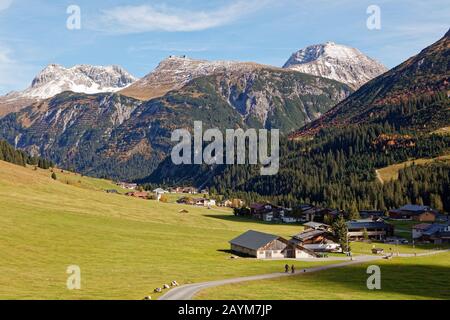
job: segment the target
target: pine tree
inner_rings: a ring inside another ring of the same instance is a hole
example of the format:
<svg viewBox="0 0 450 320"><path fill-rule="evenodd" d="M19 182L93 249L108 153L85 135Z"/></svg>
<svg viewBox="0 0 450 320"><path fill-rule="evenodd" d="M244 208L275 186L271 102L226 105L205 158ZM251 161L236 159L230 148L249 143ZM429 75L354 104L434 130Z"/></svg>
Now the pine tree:
<svg viewBox="0 0 450 320"><path fill-rule="evenodd" d="M347 224L343 216L344 215L339 215L339 216L333 225L333 227L334 233L341 247L344 252L349 252L350 248L348 244L348 229Z"/></svg>
<svg viewBox="0 0 450 320"><path fill-rule="evenodd" d="M368 232L366 228L364 228L363 231L363 239L367 241L368 239L369 241L369 237Z"/></svg>
<svg viewBox="0 0 450 320"><path fill-rule="evenodd" d="M353 201L351 206L349 210L349 219L352 220L356 220L360 219L360 215L355 201Z"/></svg>

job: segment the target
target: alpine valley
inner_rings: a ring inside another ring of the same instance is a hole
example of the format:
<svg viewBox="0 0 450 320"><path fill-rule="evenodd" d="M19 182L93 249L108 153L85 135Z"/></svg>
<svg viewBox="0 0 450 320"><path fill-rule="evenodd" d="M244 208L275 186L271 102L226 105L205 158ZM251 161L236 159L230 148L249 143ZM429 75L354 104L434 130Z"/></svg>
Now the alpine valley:
<svg viewBox="0 0 450 320"><path fill-rule="evenodd" d="M37 87L42 98L52 89L56 92L70 89L52 97L25 104L18 111L7 114L0 121L0 136L16 147L50 159L59 165L90 175L130 180L147 177L166 156L171 146L170 141L171 131L181 128L193 129L193 121L203 121L204 127L233 128L277 128L287 134L316 119L354 91L348 86L338 81L285 69L251 63L223 61L212 62L195 60L184 57L169 57L147 76L133 83L122 91L91 94L76 92L68 85L53 81L61 76L53 76L49 70L58 71L63 68L50 66L39 75L30 89L13 95L30 97ZM115 86L131 84L133 77L115 77ZM99 90L99 86L86 82L83 88L79 83L77 89Z"/></svg>
<svg viewBox="0 0 450 320"><path fill-rule="evenodd" d="M144 300L170 317L229 315L233 318L259 316L273 318L280 308L271 308L273 300L450 300L450 31L442 26L450 8L431 1L412 1L368 6L357 0L331 5L331 1L76 1L66 9L67 1L0 1L0 142L0 300L124 300ZM214 308L191 303L160 304L154 300L203 300L232 300ZM379 10L382 14L382 30L368 30L379 23ZM292 313L307 310L293 303Z"/></svg>
<svg viewBox="0 0 450 320"><path fill-rule="evenodd" d="M318 119L306 125L282 141L280 165L280 172L274 176L260 176L258 167L247 165L209 167L196 165L175 166L169 161L163 162L153 174L143 181L160 184L190 184L210 188L219 194L243 199L247 202L269 200L289 207L299 203L308 203L347 210L368 209L384 210L400 206L404 203L423 203L450 210L449 167L446 161L427 161L429 165L406 167L407 160L424 158L429 159L450 154L450 137L447 132L450 125L449 81L450 69L450 33L448 32L443 38L397 67L373 79ZM398 174L399 178L388 181L380 181L378 170L397 163L405 163Z"/></svg>
<svg viewBox="0 0 450 320"><path fill-rule="evenodd" d="M323 169L338 166L342 172L334 173L335 179L352 179L356 181L374 181L376 167L406 160L410 157L425 154L425 151L412 148L380 155L374 150L390 140L390 135L410 134L416 146L430 139L429 132L448 126L448 33L441 40L401 65L387 72L385 67L356 49L332 43L310 46L295 53L282 68L249 62L196 60L183 56L171 56L162 61L155 70L138 80L119 67L107 68L82 66L68 69L52 65L37 76L30 88L14 96L40 98L0 118L0 136L16 147L36 156L47 158L59 165L88 175L161 184L189 183L215 189L219 192L243 192L263 197L295 197L320 203L328 199L328 205L336 205L331 197L325 197L325 185L330 186ZM290 162L281 164L281 174L270 178L259 177L254 169L244 166L230 167L174 166L168 157L172 145L170 137L173 130L183 128L192 130L194 121L203 121L203 128L279 128L286 138L282 142L282 160ZM336 162L349 160L361 144L359 152L367 154L357 164L348 166L355 172ZM351 149L346 157L336 157L332 164L321 159L331 157L328 153L345 152L343 145ZM313 176L290 172L297 165L311 170ZM433 152L438 153L446 148L447 138L439 135L441 141ZM312 181L323 183L322 188L314 185L315 191L303 190ZM344 201L345 196L336 191L336 197Z"/></svg>

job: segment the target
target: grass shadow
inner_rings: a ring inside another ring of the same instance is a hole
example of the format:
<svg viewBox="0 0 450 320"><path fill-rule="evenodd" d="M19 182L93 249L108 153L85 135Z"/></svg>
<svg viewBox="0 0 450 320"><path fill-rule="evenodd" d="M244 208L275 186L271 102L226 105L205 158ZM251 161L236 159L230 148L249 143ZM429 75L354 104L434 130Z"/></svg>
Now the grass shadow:
<svg viewBox="0 0 450 320"><path fill-rule="evenodd" d="M391 263L373 264L380 266L381 274L381 290L370 291L367 287L367 280L369 276L367 273L367 265L350 266L337 270L330 270L314 275L319 286L327 286L331 283L339 287L344 287L352 292L356 293L355 299L369 297L373 297L377 299L382 299L397 295L426 297L430 299L450 299L450 268L445 266L427 265L415 264L411 265L397 264L395 261ZM357 292L361 293L359 296Z"/></svg>

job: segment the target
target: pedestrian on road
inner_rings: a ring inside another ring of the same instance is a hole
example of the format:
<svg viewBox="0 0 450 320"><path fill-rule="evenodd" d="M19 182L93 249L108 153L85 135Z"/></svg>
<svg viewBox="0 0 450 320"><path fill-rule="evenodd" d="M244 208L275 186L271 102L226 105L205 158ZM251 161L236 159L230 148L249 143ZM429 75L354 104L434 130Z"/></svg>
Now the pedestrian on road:
<svg viewBox="0 0 450 320"><path fill-rule="evenodd" d="M295 272L295 266L293 265L292 264L291 269L292 274L296 273Z"/></svg>
<svg viewBox="0 0 450 320"><path fill-rule="evenodd" d="M285 266L285 273L288 273L289 271L289 266L287 263Z"/></svg>

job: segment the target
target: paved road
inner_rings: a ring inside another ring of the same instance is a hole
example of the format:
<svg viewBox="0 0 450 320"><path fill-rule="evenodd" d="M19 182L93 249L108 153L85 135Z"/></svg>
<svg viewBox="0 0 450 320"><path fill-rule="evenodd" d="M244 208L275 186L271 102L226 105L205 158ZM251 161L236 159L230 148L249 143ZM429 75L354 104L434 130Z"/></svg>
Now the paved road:
<svg viewBox="0 0 450 320"><path fill-rule="evenodd" d="M243 277L199 283L180 286L169 291L158 299L160 300L191 300L195 294L204 289L223 285L256 280L263 280L282 277L298 275L326 270L329 269L342 267L354 264L358 264L383 258L380 256L358 256L360 257L355 257L353 261L347 261L335 264L321 266L305 269L297 270L295 274L289 273L275 273L262 275Z"/></svg>
<svg viewBox="0 0 450 320"><path fill-rule="evenodd" d="M275 278L299 275L308 273L312 273L330 269L343 267L355 264L359 264L382 259L384 256L355 256L353 261L348 261L329 265L321 266L305 269L297 270L295 274L289 273L275 273L263 275L252 276L221 280L185 285L172 289L158 299L159 300L190 300L199 292L204 289L223 285L249 281L271 279ZM415 255L413 254L400 254L400 257L408 257L423 256L446 252L450 250L439 250Z"/></svg>

